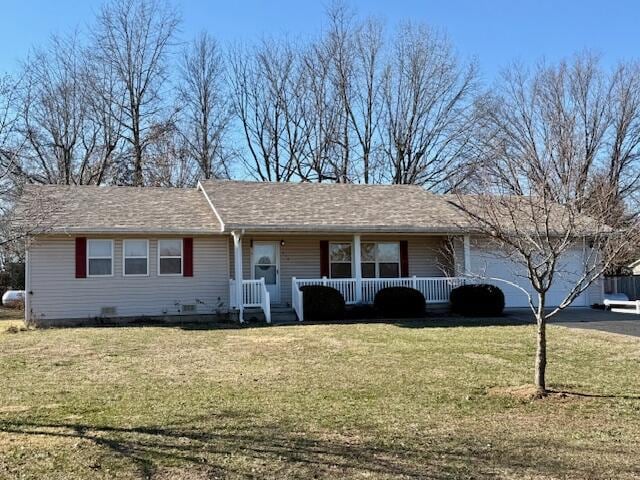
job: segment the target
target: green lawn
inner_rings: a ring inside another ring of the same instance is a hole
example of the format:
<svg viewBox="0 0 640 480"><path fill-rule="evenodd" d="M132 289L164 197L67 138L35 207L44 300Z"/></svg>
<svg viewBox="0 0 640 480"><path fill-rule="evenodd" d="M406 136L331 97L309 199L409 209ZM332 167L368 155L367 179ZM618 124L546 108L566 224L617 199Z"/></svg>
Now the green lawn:
<svg viewBox="0 0 640 480"><path fill-rule="evenodd" d="M281 478L498 478L521 479L574 478L640 478L640 339L551 326L548 380L553 388L585 395L555 395L535 402L504 391L531 381L534 331L532 326L434 327L427 323L332 325L298 325L262 328L195 329L154 327L59 329L6 332L11 322L6 315L0 326L0 478L68 479L79 478Z"/></svg>

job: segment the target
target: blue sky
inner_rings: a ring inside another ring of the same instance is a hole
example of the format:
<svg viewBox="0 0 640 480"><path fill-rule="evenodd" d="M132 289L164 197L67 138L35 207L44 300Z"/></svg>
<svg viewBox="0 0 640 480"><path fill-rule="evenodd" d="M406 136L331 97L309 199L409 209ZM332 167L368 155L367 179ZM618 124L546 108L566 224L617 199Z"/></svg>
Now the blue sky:
<svg viewBox="0 0 640 480"><path fill-rule="evenodd" d="M602 53L605 64L612 64L621 59L640 57L640 1L549 0L453 0L445 1L423 0L352 0L348 3L361 15L371 14L385 19L390 27L404 19L424 22L447 31L462 56L477 57L484 79L490 82L504 65L515 60L531 63L543 57L554 60L583 49L590 49ZM197 32L206 29L223 42L256 39L262 36L285 34L301 38L314 34L321 28L327 1L293 0L183 0L174 2L183 13L182 38L187 39ZM3 0L0 27L0 72L12 71L32 46L44 42L51 33L68 31L87 24L101 4L100 0Z"/></svg>

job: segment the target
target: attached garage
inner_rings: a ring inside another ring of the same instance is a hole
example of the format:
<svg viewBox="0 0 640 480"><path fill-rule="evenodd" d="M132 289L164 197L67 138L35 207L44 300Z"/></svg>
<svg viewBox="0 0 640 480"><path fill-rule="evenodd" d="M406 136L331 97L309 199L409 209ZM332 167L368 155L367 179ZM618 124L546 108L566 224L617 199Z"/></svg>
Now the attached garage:
<svg viewBox="0 0 640 480"><path fill-rule="evenodd" d="M486 283L490 283L499 287L505 294L506 307L529 307L527 296L523 291L507 282L511 282L526 289L532 296L535 302L537 295L531 286L526 274L524 266L510 258L502 252L490 249L486 246L472 245L470 254L472 274L487 277ZM568 252L558 266L557 273L552 286L547 295L547 306L558 306L564 299L567 294L576 283L583 272L583 253L582 249L577 248ZM572 303L573 307L590 305L588 290L575 299ZM491 280L489 278L501 279L508 281Z"/></svg>

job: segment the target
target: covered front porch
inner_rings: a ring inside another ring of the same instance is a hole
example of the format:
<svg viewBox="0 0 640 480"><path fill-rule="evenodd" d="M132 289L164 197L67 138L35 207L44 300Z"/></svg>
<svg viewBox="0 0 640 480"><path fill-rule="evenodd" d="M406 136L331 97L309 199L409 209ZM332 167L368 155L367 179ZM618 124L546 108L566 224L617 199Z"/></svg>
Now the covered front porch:
<svg viewBox="0 0 640 480"><path fill-rule="evenodd" d="M401 234L298 234L233 232L229 246L230 270L233 274L230 284L231 307L237 309L242 322L244 310L248 308L263 309L267 322L271 321L271 306L293 309L299 321L304 320L302 287L306 285L325 285L339 290L348 304L371 304L378 291L386 287L401 286L418 289L424 296L427 303L447 303L452 289L467 282L464 273L469 270L469 238L464 236ZM240 279L243 288L238 289L236 279Z"/></svg>

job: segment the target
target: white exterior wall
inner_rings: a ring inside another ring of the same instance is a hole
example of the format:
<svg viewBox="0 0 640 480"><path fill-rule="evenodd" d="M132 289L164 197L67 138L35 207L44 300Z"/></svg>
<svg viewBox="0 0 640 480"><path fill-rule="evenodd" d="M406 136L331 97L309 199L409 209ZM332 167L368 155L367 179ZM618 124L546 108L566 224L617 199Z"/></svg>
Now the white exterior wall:
<svg viewBox="0 0 640 480"><path fill-rule="evenodd" d="M45 323L49 320L64 319L91 319L100 316L102 307L116 307L116 317L175 315L179 314L180 304L197 304L197 299L205 303L197 305L197 314L212 314L220 300L226 309L229 305L229 280L227 237L220 236L194 237L193 248L193 277L157 276L157 237L138 236L125 237L103 236L88 236L87 238L110 238L114 240L114 275L109 277L91 277L80 279L75 278L75 237L44 237L34 240L29 248L30 298L31 319ZM122 247L124 238L149 238L149 276L125 277L122 273Z"/></svg>
<svg viewBox="0 0 640 480"><path fill-rule="evenodd" d="M42 237L32 242L29 249L28 285L33 294L28 298L33 320L45 323L50 320L81 319L92 319L100 316L102 307L116 307L116 317L178 315L181 304L195 304L199 314L213 313L221 301L225 310L229 305L229 280L233 275L233 244L228 236L194 237L194 277L157 276L157 237L129 236L125 238L149 238L149 277L123 277L122 271L122 237L104 236L88 238L114 238L114 276L75 279L75 238L66 237ZM285 241L280 248L280 285L281 303L291 304L291 278L320 278L320 240L337 241L352 241L352 236L334 235L247 236L243 240L243 275L245 279L251 279L251 240ZM409 276L435 277L455 274L446 271L447 261L443 259L443 236L381 236L363 235L361 242L408 240ZM495 273L508 274L514 269L506 260L488 256L486 243L474 240L471 249L472 270L478 274L489 264ZM602 302L602 281L597 281L573 304L582 306ZM508 306L526 306L526 295L503 283L495 283L504 291ZM456 267L464 263L461 241L455 243L455 261ZM551 301L563 293L555 288ZM205 304L196 304L197 299Z"/></svg>
<svg viewBox="0 0 640 480"><path fill-rule="evenodd" d="M291 304L291 277L302 278L320 278L320 240L326 240L332 242L352 242L353 237L344 235L323 235L259 236L245 235L243 239L243 279L252 279L251 256L251 241L284 241L284 246L280 246L280 303ZM440 277L445 276L444 267L451 266L452 262L444 260L442 249L443 237L435 236L383 236L361 235L361 242L382 241L393 241L408 240L409 275L423 277ZM234 272L233 261L233 255L229 255L230 263L230 271ZM229 251L233 252L233 242L229 240Z"/></svg>
<svg viewBox="0 0 640 480"><path fill-rule="evenodd" d="M600 277L587 288L586 292L588 305L590 306L594 304L602 304L604 301L604 278Z"/></svg>
<svg viewBox="0 0 640 480"><path fill-rule="evenodd" d="M486 240L472 238L471 245L471 270L473 275L490 277L508 280L529 291L532 295L535 303L535 293L526 277L524 266L507 258L503 255L492 251L492 245ZM563 300L568 292L577 282L584 269L583 254L582 248L574 247L561 261L552 286L547 295L547 306L556 306ZM485 281L497 286L504 292L506 307L528 307L527 295L520 289L503 281L493 280ZM573 301L572 306L589 306L594 303L602 303L603 299L602 280L599 279Z"/></svg>

